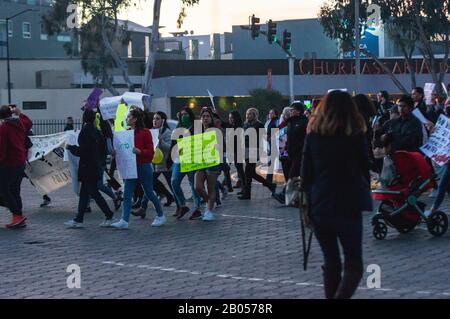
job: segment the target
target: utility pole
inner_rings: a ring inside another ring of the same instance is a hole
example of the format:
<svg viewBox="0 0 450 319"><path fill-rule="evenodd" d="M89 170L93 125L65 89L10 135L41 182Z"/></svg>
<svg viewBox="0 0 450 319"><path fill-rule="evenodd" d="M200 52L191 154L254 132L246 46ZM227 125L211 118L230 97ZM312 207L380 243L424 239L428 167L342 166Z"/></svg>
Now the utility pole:
<svg viewBox="0 0 450 319"><path fill-rule="evenodd" d="M360 72L361 74L360 65L360 13L360 0L355 0L355 34L356 42L355 47L356 45L355 56L355 69L356 77L355 75L356 83L356 93L359 93L360 85Z"/></svg>
<svg viewBox="0 0 450 319"><path fill-rule="evenodd" d="M259 18L256 18L253 14L248 20L252 22L250 26L241 26L241 29L248 30L252 31L252 39L254 39L260 34L266 36L269 42L277 45L286 53L288 61L289 73L289 88L290 104L295 100L294 87L294 68L296 57L291 51L291 34L285 30L283 37L283 44L276 35L276 23L273 23L272 20L269 20L268 25L268 32L260 30L259 26L255 27L257 20L259 23ZM288 39L288 41L285 40Z"/></svg>
<svg viewBox="0 0 450 319"><path fill-rule="evenodd" d="M10 17L6 17L5 22L6 20L6 41L7 61L7 79L8 99L8 104L11 104L11 89L10 60L9 38L9 21L18 16L24 13L31 11L38 11L36 10L30 9L26 9Z"/></svg>

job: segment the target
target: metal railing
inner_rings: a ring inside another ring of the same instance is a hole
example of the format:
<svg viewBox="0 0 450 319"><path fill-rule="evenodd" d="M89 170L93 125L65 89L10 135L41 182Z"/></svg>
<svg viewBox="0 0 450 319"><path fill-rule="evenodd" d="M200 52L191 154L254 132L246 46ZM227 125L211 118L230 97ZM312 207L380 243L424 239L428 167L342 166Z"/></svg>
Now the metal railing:
<svg viewBox="0 0 450 319"><path fill-rule="evenodd" d="M33 121L33 125L32 130L34 135L46 135L58 133L64 131L65 128L67 123L66 119L54 119L50 120L31 120ZM74 121L73 125L75 129L81 129L82 124L81 120L77 119L74 119Z"/></svg>

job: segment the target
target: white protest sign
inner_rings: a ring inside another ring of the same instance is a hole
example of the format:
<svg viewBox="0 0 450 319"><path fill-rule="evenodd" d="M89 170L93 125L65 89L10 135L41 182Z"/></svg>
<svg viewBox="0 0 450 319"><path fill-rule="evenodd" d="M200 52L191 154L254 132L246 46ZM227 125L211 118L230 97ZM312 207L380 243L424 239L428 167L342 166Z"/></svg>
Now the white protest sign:
<svg viewBox="0 0 450 319"><path fill-rule="evenodd" d="M150 129L150 130L152 137L153 146L154 150L157 148L159 141L158 142L159 134L159 129Z"/></svg>
<svg viewBox="0 0 450 319"><path fill-rule="evenodd" d="M114 132L114 136L113 140L114 144L114 149L116 153L116 162L119 173L122 179L137 179L137 170L136 155L132 152L134 147L134 130L126 130L128 131Z"/></svg>
<svg viewBox="0 0 450 319"><path fill-rule="evenodd" d="M124 100L128 106L134 105L143 110L144 110L144 100L150 97L145 94L134 92L125 92L122 96L107 97L100 99L100 111L104 120L114 119L116 116L116 111L118 106L121 102L121 100Z"/></svg>
<svg viewBox="0 0 450 319"><path fill-rule="evenodd" d="M443 115L440 115L437 122L432 134L426 144L420 148L423 153L428 157L432 159L435 163L441 166L445 165L450 159L450 119Z"/></svg>
<svg viewBox="0 0 450 319"><path fill-rule="evenodd" d="M117 108L120 103L121 99L121 96L115 96L113 97L106 97L101 99L100 102L100 106L99 108L103 119L105 120L114 119L116 116L116 112Z"/></svg>
<svg viewBox="0 0 450 319"><path fill-rule="evenodd" d="M55 149L65 144L67 132L63 132L54 134L42 136L30 136L31 141L33 144L28 153L28 161L31 162L35 161L52 152Z"/></svg>
<svg viewBox="0 0 450 319"><path fill-rule="evenodd" d="M433 103L432 98L432 94L434 90L435 86L435 84L433 83L426 83L424 87L424 96L426 105L432 105Z"/></svg>
<svg viewBox="0 0 450 319"><path fill-rule="evenodd" d="M79 189L78 172L79 162L80 158L72 154L69 150L65 149L64 156L64 161L69 162L69 167L70 173L72 177L72 189L75 194L79 195ZM78 137L80 132L79 130L73 131L75 130L71 130L66 132L67 133L66 140L66 145L74 145L78 146Z"/></svg>
<svg viewBox="0 0 450 319"><path fill-rule="evenodd" d="M80 131L70 130L68 131L66 131L66 145L74 145L78 146L78 138ZM64 161L69 161L69 157L70 151L69 152L66 148L65 150L64 155Z"/></svg>
<svg viewBox="0 0 450 319"><path fill-rule="evenodd" d="M329 89L327 93L329 93L335 91L347 92L348 91L345 87L344 89Z"/></svg>
<svg viewBox="0 0 450 319"><path fill-rule="evenodd" d="M41 195L48 194L68 184L71 180L71 174L68 163L63 161L64 154L65 132L46 136L31 136L30 138L33 144L33 149L30 153L29 159L26 165L25 173ZM62 140L59 134L63 135ZM54 149L49 150L52 146Z"/></svg>

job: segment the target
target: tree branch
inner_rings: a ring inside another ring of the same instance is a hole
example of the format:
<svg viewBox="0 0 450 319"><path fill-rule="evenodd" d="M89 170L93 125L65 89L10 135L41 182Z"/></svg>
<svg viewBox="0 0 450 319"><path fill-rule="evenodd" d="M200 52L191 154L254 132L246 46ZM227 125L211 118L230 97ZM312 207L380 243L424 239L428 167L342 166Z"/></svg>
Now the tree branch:
<svg viewBox="0 0 450 319"><path fill-rule="evenodd" d="M394 83L404 94L408 94L408 92L406 89L393 73L390 69L379 60L378 57L373 54L369 51L365 49L361 49L361 53L362 52L369 57L375 61L383 70L386 74L390 76L390 77Z"/></svg>

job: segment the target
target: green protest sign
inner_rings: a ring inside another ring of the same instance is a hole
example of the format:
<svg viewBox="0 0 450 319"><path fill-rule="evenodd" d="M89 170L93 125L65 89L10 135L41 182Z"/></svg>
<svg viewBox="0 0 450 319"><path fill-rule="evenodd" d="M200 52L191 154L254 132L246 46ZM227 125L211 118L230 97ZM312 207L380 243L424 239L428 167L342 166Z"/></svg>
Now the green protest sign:
<svg viewBox="0 0 450 319"><path fill-rule="evenodd" d="M217 142L217 138L216 131L211 131L201 134L199 134L177 139L181 170L182 173L203 169L219 165L221 163L220 154L216 148Z"/></svg>

